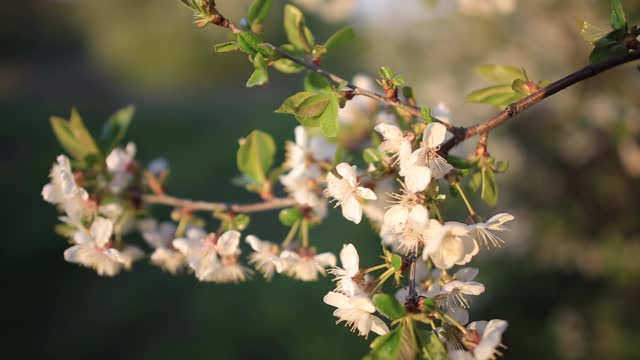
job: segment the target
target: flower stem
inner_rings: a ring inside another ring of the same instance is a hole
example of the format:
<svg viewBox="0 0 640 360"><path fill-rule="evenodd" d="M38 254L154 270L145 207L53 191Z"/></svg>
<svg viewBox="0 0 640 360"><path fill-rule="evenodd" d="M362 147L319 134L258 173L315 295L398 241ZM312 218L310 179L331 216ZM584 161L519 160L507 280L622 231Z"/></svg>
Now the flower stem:
<svg viewBox="0 0 640 360"><path fill-rule="evenodd" d="M371 272L387 267L388 267L388 264L384 263L385 264L382 264L365 269L364 272L365 274Z"/></svg>
<svg viewBox="0 0 640 360"><path fill-rule="evenodd" d="M309 246L309 224L307 219L303 219L302 221L301 234L301 239L303 248L308 248Z"/></svg>
<svg viewBox="0 0 640 360"><path fill-rule="evenodd" d="M300 220L294 223L286 237L282 243L282 247L285 248L288 246L295 236L300 225Z"/></svg>
<svg viewBox="0 0 640 360"><path fill-rule="evenodd" d="M464 202L472 218L476 216L476 213L470 203L464 192L458 182L457 182L453 184L455 185L454 186L460 195Z"/></svg>

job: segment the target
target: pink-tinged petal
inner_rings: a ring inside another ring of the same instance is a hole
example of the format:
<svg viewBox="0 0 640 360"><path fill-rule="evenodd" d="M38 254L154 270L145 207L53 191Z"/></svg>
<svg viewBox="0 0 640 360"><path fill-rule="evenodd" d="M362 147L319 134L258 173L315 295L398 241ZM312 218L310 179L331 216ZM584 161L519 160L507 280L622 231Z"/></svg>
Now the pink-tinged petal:
<svg viewBox="0 0 640 360"><path fill-rule="evenodd" d="M440 145L445 139L447 131L446 127L442 124L434 122L427 125L424 131L423 136L423 140L427 148L434 148Z"/></svg>
<svg viewBox="0 0 640 360"><path fill-rule="evenodd" d="M356 191L359 197L360 197L367 200L376 200L377 198L376 194L371 189L363 187L358 187L357 186Z"/></svg>
<svg viewBox="0 0 640 360"><path fill-rule="evenodd" d="M64 251L64 257L65 261L73 263L80 263L81 261L79 253L80 253L81 249L81 245L74 245Z"/></svg>

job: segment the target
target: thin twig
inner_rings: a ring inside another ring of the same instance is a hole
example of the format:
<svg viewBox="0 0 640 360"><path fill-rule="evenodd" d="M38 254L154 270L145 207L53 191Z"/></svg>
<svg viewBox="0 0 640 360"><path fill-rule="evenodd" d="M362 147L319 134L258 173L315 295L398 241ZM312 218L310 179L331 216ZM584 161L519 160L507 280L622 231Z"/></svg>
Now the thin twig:
<svg viewBox="0 0 640 360"><path fill-rule="evenodd" d="M273 44L264 42L264 44L285 58L323 76L336 84L343 84L354 92L350 95L354 96L358 95L365 96L399 109L414 117L421 118L421 108L404 103L396 98L389 98L381 94L357 86L351 82L339 76L324 69L313 62L296 57L289 54ZM217 12L222 21L211 21L215 25L226 28L237 34L243 31L239 27ZM434 117L431 118L449 128L449 124Z"/></svg>
<svg viewBox="0 0 640 360"><path fill-rule="evenodd" d="M440 152L445 155L452 148L473 136L488 132L494 128L504 123L508 120L544 99L553 95L577 83L597 75L605 71L626 63L640 59L640 51L636 51L612 57L601 62L589 65L552 83L546 87L539 90L515 103L511 104L504 110L490 119L467 128L454 128L454 137L441 145Z"/></svg>
<svg viewBox="0 0 640 360"><path fill-rule="evenodd" d="M262 202L246 204L240 204L217 202L208 202L185 199L178 198L166 195L150 195L143 195L143 202L150 204L155 204L166 205L175 207L188 209L194 211L226 211L234 213L250 213L273 210L297 205L295 200L291 198L276 198Z"/></svg>

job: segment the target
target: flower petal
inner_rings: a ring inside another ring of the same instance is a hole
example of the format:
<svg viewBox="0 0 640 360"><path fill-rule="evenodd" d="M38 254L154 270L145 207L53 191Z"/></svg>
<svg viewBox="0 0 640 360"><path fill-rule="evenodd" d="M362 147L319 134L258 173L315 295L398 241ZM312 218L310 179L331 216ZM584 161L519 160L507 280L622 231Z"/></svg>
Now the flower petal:
<svg viewBox="0 0 640 360"><path fill-rule="evenodd" d="M362 216L362 209L361 205L358 201L354 196L350 196L344 199L343 199L341 204L342 210L342 214L346 219L355 223L355 224L359 224L361 220Z"/></svg>
<svg viewBox="0 0 640 360"><path fill-rule="evenodd" d="M344 245L340 253L340 257L341 263L343 267L346 271L349 277L354 277L358 273L359 269L359 256L357 250L353 244Z"/></svg>
<svg viewBox="0 0 640 360"><path fill-rule="evenodd" d="M446 126L436 122L434 122L427 125L423 133L423 140L427 148L435 148L441 144L445 139L447 131Z"/></svg>

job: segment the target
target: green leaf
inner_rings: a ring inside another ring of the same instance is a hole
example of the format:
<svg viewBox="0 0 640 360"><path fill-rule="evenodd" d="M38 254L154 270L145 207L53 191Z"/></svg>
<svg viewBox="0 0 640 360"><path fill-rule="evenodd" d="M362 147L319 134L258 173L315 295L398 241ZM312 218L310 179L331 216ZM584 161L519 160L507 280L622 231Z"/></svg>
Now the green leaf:
<svg viewBox="0 0 640 360"><path fill-rule="evenodd" d="M623 7L620 0L610 0L611 6L611 20L610 18L611 25L614 30L619 30L623 29L625 32L627 29L627 23L626 18Z"/></svg>
<svg viewBox="0 0 640 360"><path fill-rule="evenodd" d="M314 38L310 31L305 25L304 15L298 8L290 4L286 4L284 10L284 27L289 42L296 48L305 50L306 52L310 53L315 42Z"/></svg>
<svg viewBox="0 0 640 360"><path fill-rule="evenodd" d="M73 134L75 138L78 142L83 148L87 154L101 154L95 141L90 133L86 127L81 117L75 108L72 108L71 115L69 121L69 125Z"/></svg>
<svg viewBox="0 0 640 360"><path fill-rule="evenodd" d="M465 99L466 102L477 103L482 103L496 106L502 109L506 108L509 105L523 98L525 95L515 92L510 84L508 85L497 85L477 90L469 94Z"/></svg>
<svg viewBox="0 0 640 360"><path fill-rule="evenodd" d="M388 318L394 321L399 319L406 315L405 307L397 301L394 296L387 294L379 293L374 295L372 299L378 310L384 315Z"/></svg>
<svg viewBox="0 0 640 360"><path fill-rule="evenodd" d="M258 35L252 32L248 31L244 31L237 34L237 43L241 50L249 54L253 58L256 54L258 50L258 45L262 44L263 42L262 38Z"/></svg>
<svg viewBox="0 0 640 360"><path fill-rule="evenodd" d="M469 188L472 192L476 192L481 187L483 179L482 172L480 171L476 171L478 172L473 173L469 182Z"/></svg>
<svg viewBox="0 0 640 360"><path fill-rule="evenodd" d="M220 53L234 51L241 50L241 49L236 42L226 42L224 43L216 44L214 47L214 51Z"/></svg>
<svg viewBox="0 0 640 360"><path fill-rule="evenodd" d="M303 218L303 213L297 208L285 208L287 209L282 209L279 214L279 219L282 224L286 226L292 226L295 222Z"/></svg>
<svg viewBox="0 0 640 360"><path fill-rule="evenodd" d="M233 222L235 226L234 228L239 231L244 231L248 226L250 222L250 216L246 214L238 214L233 217Z"/></svg>
<svg viewBox="0 0 640 360"><path fill-rule="evenodd" d="M101 142L104 153L107 154L122 142L125 136L135 112L135 107L131 105L119 110L111 116L102 128L101 137Z"/></svg>
<svg viewBox="0 0 640 360"><path fill-rule="evenodd" d="M332 86L328 79L321 75L315 72L309 72L304 79L304 89L309 92L313 92L320 93L330 94L332 90Z"/></svg>
<svg viewBox="0 0 640 360"><path fill-rule="evenodd" d="M279 113L289 113L301 117L316 117L322 114L327 107L330 101L330 96L328 95L306 91L304 92L299 92L292 96L286 99L284 103L274 112Z"/></svg>
<svg viewBox="0 0 640 360"><path fill-rule="evenodd" d="M397 254L392 254L390 262L391 264L396 271L400 271L402 268L403 261L401 256Z"/></svg>
<svg viewBox="0 0 640 360"><path fill-rule="evenodd" d="M372 342L370 346L372 350L370 354L366 358L374 360L396 360L401 350L403 325L402 324L397 327L386 334L378 337Z"/></svg>
<svg viewBox="0 0 640 360"><path fill-rule="evenodd" d="M422 119L426 122L424 123L430 123L434 121L434 120L431 114L431 109L428 107L422 107L420 110Z"/></svg>
<svg viewBox="0 0 640 360"><path fill-rule="evenodd" d="M602 46L598 44L592 51L590 55L590 63L597 63L605 60L613 56L617 55L621 55L627 53L628 49L621 43L610 43L610 44Z"/></svg>
<svg viewBox="0 0 640 360"><path fill-rule="evenodd" d="M324 43L324 47L325 47L327 51L331 51L341 44L353 40L355 37L355 33L352 27L345 27L340 29L336 32Z"/></svg>
<svg viewBox="0 0 640 360"><path fill-rule="evenodd" d="M379 75L380 75L382 79L391 79L395 76L394 75L390 68L386 66L382 66L379 70Z"/></svg>
<svg viewBox="0 0 640 360"><path fill-rule="evenodd" d="M258 25L263 23L271 8L273 0L255 0L251 5L249 11L248 17L248 21L252 29Z"/></svg>
<svg viewBox="0 0 640 360"><path fill-rule="evenodd" d="M481 197L485 202L488 206L493 207L496 205L498 196L498 190L494 172L492 168L488 166L482 167L482 182Z"/></svg>
<svg viewBox="0 0 640 360"><path fill-rule="evenodd" d="M372 147L368 147L370 148L366 148L363 152L363 160L367 163L372 164L377 166L378 165L382 163L383 159L382 155L378 148Z"/></svg>
<svg viewBox="0 0 640 360"><path fill-rule="evenodd" d="M281 58L281 54L274 49L269 45L265 43L264 43L257 45L257 52L261 54L264 58L266 60L270 61L277 60Z"/></svg>
<svg viewBox="0 0 640 360"><path fill-rule="evenodd" d="M460 169L464 169L475 168L478 164L478 159L476 158L468 160L456 156L450 155L447 158L447 162L448 162L453 166L456 168Z"/></svg>
<svg viewBox="0 0 640 360"><path fill-rule="evenodd" d="M323 113L319 116L319 120L321 129L324 136L331 138L337 136L339 126L338 121L339 101L336 94L331 94L329 103Z"/></svg>
<svg viewBox="0 0 640 360"><path fill-rule="evenodd" d="M507 84L511 85L514 80L518 79L522 79L528 81L525 73L522 68L515 67L511 66L490 64L488 65L478 66L473 69L481 76L490 82L501 85Z"/></svg>
<svg viewBox="0 0 640 360"><path fill-rule="evenodd" d="M246 87L252 87L258 85L262 85L268 82L268 72L267 65L266 61L262 55L258 53L255 56L253 61L254 67L254 71L246 83Z"/></svg>
<svg viewBox="0 0 640 360"><path fill-rule="evenodd" d="M273 164L276 147L273 138L268 134L258 130L253 130L242 142L237 153L237 165L242 174L252 179L257 182L262 183L266 181L266 175L268 170Z"/></svg>
<svg viewBox="0 0 640 360"><path fill-rule="evenodd" d="M449 358L445 347L434 332L422 329L416 328L416 334L418 341L420 349L419 354L419 359L428 360L448 360Z"/></svg>
<svg viewBox="0 0 640 360"><path fill-rule="evenodd" d="M273 63L274 68L284 73L292 74L293 73L298 73L304 70L305 68L304 66L285 58L282 58ZM297 48L290 44L285 44L280 47L281 50L290 55L296 57L302 57L305 55L305 51Z"/></svg>

